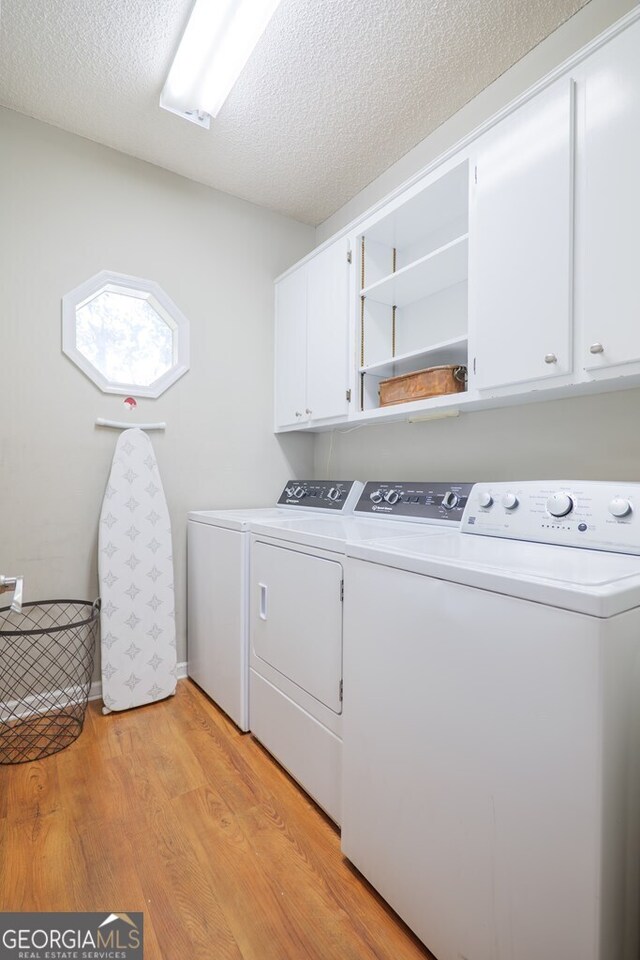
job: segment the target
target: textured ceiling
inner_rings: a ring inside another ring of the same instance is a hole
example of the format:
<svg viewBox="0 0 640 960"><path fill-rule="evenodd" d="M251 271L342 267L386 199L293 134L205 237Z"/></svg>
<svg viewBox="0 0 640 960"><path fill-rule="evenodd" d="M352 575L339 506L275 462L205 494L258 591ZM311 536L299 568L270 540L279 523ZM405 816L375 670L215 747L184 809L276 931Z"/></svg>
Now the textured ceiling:
<svg viewBox="0 0 640 960"><path fill-rule="evenodd" d="M584 5L588 0L313 0L284 0L209 132L159 109L158 100L175 48L191 8L191 0L2 0L0 26L0 103L11 108L217 188L313 224L321 222Z"/></svg>

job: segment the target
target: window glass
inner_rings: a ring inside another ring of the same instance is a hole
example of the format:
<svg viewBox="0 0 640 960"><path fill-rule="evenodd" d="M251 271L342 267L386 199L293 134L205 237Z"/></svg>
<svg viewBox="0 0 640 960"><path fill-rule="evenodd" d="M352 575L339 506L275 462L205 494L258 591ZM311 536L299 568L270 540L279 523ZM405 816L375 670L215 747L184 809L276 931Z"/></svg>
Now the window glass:
<svg viewBox="0 0 640 960"><path fill-rule="evenodd" d="M158 397L189 369L189 330L186 318L158 284L144 279L102 271L63 297L63 352L105 393L135 393L141 396Z"/></svg>
<svg viewBox="0 0 640 960"><path fill-rule="evenodd" d="M148 386L171 368L173 361L174 336L175 330L147 299L132 295L105 290L76 310L76 347L107 379L118 383Z"/></svg>

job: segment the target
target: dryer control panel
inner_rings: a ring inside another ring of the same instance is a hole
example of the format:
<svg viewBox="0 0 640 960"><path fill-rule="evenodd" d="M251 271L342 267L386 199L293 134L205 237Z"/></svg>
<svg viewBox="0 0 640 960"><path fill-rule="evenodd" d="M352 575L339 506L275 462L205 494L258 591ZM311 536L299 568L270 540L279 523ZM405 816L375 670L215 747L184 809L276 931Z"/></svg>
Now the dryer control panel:
<svg viewBox="0 0 640 960"><path fill-rule="evenodd" d="M511 481L494 483L484 482L475 485L468 500L462 524L462 533L555 544L640 555L640 484L631 482L569 481Z"/></svg>
<svg viewBox="0 0 640 960"><path fill-rule="evenodd" d="M306 511L315 509L337 512L342 514L351 513L363 488L363 484L359 481L313 480L289 480L277 501L278 506L302 508Z"/></svg>
<svg viewBox="0 0 640 960"><path fill-rule="evenodd" d="M472 488L473 483L443 482L368 481L354 510L354 515L380 516L386 519L395 518L401 520L448 524L460 524L469 494Z"/></svg>

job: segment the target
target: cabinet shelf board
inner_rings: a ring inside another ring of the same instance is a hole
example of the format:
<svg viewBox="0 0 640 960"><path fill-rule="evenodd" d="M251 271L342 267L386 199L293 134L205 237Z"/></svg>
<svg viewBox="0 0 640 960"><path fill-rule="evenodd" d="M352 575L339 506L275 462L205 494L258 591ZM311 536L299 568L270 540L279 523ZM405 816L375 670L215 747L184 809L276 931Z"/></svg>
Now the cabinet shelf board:
<svg viewBox="0 0 640 960"><path fill-rule="evenodd" d="M373 407L353 414L350 418L350 422L375 422L380 421L406 419L443 411L463 409L473 404L477 397L475 392L466 391L461 393L448 394L384 407Z"/></svg>
<svg viewBox="0 0 640 960"><path fill-rule="evenodd" d="M392 274L361 290L361 295L367 299L391 306L402 307L426 298L439 291L466 280L468 275L468 233L460 237Z"/></svg>
<svg viewBox="0 0 640 960"><path fill-rule="evenodd" d="M379 377L397 376L417 370L424 366L435 366L446 363L453 363L466 364L467 358L468 341L466 335L442 341L436 344L379 361L359 368L360 373L372 374Z"/></svg>

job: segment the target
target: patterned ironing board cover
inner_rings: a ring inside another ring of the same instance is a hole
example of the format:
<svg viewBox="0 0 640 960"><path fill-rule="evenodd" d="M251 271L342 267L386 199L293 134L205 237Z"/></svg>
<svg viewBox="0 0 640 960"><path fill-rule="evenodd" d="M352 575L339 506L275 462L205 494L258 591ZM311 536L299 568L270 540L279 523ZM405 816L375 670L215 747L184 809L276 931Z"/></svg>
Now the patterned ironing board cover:
<svg viewBox="0 0 640 960"><path fill-rule="evenodd" d="M123 710L160 700L175 693L177 668L173 561L170 517L153 448L147 435L139 429L127 429L118 438L100 517L99 532L99 579L102 603L101 615L102 692L106 712Z"/></svg>

